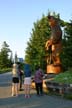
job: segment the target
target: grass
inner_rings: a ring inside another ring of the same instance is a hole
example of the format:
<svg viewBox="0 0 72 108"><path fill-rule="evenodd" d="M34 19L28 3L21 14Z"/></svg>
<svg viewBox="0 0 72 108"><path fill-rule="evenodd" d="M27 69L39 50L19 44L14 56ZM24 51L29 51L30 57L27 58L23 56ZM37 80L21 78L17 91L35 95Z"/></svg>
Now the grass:
<svg viewBox="0 0 72 108"><path fill-rule="evenodd" d="M53 81L61 83L70 84L72 84L72 70L68 71L67 71L63 73L61 73L55 76L55 79L54 77Z"/></svg>

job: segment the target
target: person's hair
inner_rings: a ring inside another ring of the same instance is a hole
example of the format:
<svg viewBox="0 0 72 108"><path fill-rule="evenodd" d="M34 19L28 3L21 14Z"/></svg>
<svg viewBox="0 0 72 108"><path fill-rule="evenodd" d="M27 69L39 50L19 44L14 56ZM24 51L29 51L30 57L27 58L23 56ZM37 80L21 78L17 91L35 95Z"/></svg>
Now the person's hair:
<svg viewBox="0 0 72 108"><path fill-rule="evenodd" d="M18 65L15 63L14 62L13 67L16 67Z"/></svg>
<svg viewBox="0 0 72 108"><path fill-rule="evenodd" d="M40 67L38 64L36 67L36 69L37 71Z"/></svg>

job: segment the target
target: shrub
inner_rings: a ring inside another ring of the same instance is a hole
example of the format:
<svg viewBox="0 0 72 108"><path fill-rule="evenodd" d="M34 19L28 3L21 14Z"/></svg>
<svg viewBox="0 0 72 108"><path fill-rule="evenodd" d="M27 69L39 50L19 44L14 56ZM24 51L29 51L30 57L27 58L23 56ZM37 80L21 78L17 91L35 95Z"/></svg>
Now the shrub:
<svg viewBox="0 0 72 108"><path fill-rule="evenodd" d="M11 72L12 68L3 68L5 69L0 69L0 74L8 72Z"/></svg>

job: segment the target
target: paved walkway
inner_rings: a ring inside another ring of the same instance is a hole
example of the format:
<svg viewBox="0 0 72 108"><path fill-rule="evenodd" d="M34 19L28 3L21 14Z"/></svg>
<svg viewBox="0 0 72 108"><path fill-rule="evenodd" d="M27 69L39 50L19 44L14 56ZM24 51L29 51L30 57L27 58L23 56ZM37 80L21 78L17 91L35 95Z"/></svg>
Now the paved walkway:
<svg viewBox="0 0 72 108"><path fill-rule="evenodd" d="M37 98L35 90L32 90L31 93L31 98L27 99L24 98L24 91L19 92L19 96L17 97L11 97L11 74L3 74L5 75L0 75L0 108L72 108L72 101L61 98L63 97L52 96L46 95L38 97Z"/></svg>

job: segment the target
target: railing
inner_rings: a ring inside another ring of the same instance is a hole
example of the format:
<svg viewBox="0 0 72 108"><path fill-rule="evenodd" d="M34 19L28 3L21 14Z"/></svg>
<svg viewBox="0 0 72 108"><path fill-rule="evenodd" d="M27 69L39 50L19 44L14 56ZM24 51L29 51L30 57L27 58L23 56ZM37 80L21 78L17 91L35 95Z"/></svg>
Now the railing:
<svg viewBox="0 0 72 108"><path fill-rule="evenodd" d="M48 91L52 91L58 93L62 95L65 94L72 94L72 86L69 85L71 84L64 84L51 81L46 81L45 83L47 87Z"/></svg>

